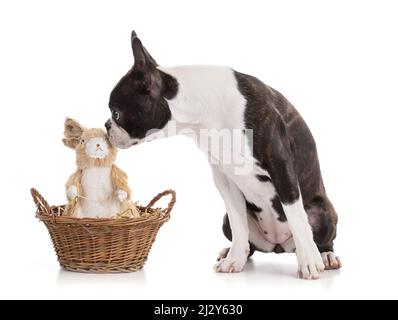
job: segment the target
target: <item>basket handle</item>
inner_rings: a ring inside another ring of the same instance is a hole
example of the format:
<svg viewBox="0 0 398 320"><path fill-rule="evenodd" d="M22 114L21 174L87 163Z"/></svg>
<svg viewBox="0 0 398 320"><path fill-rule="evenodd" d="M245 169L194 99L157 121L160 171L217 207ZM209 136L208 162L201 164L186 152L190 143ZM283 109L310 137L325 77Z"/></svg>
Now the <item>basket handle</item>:
<svg viewBox="0 0 398 320"><path fill-rule="evenodd" d="M164 196L171 194L172 197L170 201L166 210L165 211L166 215L170 215L169 214L173 207L176 201L176 193L174 190L168 189L170 190L166 190L160 193L151 200L145 208L145 210L152 207L154 204Z"/></svg>
<svg viewBox="0 0 398 320"><path fill-rule="evenodd" d="M52 211L51 208L48 203L44 198L35 188L31 188L31 194L39 212L43 212L50 216L52 215Z"/></svg>

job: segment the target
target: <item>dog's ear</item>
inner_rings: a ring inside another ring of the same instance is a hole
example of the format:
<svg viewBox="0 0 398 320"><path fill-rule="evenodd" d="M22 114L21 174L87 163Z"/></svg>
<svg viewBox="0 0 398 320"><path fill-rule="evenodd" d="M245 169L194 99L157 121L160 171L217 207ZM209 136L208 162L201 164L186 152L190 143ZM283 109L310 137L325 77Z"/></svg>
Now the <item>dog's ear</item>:
<svg viewBox="0 0 398 320"><path fill-rule="evenodd" d="M135 63L134 61L134 66L138 68L153 67L159 66L158 65L142 44L135 31L132 31L131 38L131 42Z"/></svg>
<svg viewBox="0 0 398 320"><path fill-rule="evenodd" d="M134 58L134 77L137 81L138 85L138 90L143 94L148 94L157 95L160 93L159 86L159 81L157 81L154 70L158 65L142 44L135 31L132 31L131 37L131 41Z"/></svg>
<svg viewBox="0 0 398 320"><path fill-rule="evenodd" d="M85 129L84 127L75 120L73 119L67 118L65 119L64 128L64 134L65 138L63 140L64 145L73 149L77 148L76 147L80 142L81 137Z"/></svg>

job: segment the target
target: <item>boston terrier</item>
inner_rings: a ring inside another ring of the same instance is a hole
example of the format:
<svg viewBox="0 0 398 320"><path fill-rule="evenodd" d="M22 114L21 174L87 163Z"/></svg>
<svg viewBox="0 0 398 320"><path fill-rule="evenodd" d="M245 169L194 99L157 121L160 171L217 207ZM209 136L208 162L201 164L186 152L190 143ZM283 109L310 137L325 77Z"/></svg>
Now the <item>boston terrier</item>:
<svg viewBox="0 0 398 320"><path fill-rule="evenodd" d="M194 66L160 67L142 44L133 30L131 40L135 64L121 79L110 94L109 106L112 116L105 124L110 142L118 148L126 148L160 136L174 126L176 134L189 132L208 136L220 130L239 131L243 137L243 143L230 143L226 149L239 158L239 164L251 164L250 170L237 171L238 164L233 161L219 161L214 148L199 146L209 158L215 184L224 201L227 212L224 218L223 229L225 236L232 242L230 247L221 251L215 268L215 272L240 272L254 251L281 253L295 251L298 263L298 277L305 279L317 279L324 269L339 269L341 265L340 259L334 254L333 243L336 236L337 214L326 193L321 174L315 141L302 117L281 93L252 76L241 73L227 67L207 66L202 65Z"/></svg>

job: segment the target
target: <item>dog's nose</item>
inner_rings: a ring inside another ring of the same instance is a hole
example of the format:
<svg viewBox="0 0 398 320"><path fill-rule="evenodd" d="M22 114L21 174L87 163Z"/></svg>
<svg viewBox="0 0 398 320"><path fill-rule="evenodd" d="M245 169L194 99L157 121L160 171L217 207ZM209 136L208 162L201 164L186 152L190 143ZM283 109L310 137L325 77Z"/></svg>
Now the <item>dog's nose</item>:
<svg viewBox="0 0 398 320"><path fill-rule="evenodd" d="M111 124L109 119L105 124L105 127L107 131L109 131L111 127Z"/></svg>

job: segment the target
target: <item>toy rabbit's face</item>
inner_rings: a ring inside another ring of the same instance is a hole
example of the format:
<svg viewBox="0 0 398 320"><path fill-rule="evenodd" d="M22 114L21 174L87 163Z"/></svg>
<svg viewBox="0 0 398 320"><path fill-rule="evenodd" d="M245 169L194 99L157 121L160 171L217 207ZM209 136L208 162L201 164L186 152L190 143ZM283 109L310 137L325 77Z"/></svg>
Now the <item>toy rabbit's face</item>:
<svg viewBox="0 0 398 320"><path fill-rule="evenodd" d="M96 166L107 166L112 165L116 158L117 150L108 141L105 131L99 128L87 129L79 124L78 122L72 119L66 119L65 124L65 129L64 133L65 137L63 140L64 144L69 147L76 150L76 160L78 168L84 168Z"/></svg>
<svg viewBox="0 0 398 320"><path fill-rule="evenodd" d="M94 137L96 138L91 138L87 140L83 139L82 138L80 143L84 145L85 147L85 151L89 157L99 159L103 159L108 156L109 152L109 145L107 141L104 138L100 137Z"/></svg>

